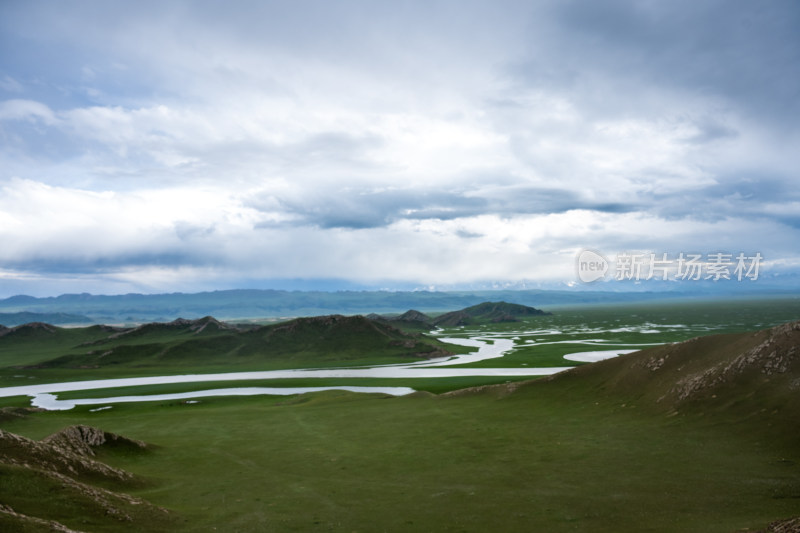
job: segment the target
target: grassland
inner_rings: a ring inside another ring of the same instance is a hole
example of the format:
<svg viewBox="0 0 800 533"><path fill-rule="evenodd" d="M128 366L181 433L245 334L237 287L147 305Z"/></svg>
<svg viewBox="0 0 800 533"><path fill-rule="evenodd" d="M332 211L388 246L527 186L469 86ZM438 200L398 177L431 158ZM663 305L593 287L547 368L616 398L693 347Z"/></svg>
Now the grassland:
<svg viewBox="0 0 800 533"><path fill-rule="evenodd" d="M700 416L668 417L623 405L614 398L570 387L568 392L547 386L529 387L504 398L476 393L450 397L385 398L334 392L314 394L293 399L257 398L218 398L191 405L174 402L121 405L112 410L92 413L81 407L68 412L44 413L3 425L7 430L38 438L71 424L86 423L159 445L157 450L145 456L106 456L103 460L147 478L151 485L132 493L175 512L184 531L576 531L726 532L761 527L772 520L800 513L800 456L795 449L762 441L762 436L739 426L735 431ZM3 501L14 503L7 493Z"/></svg>
<svg viewBox="0 0 800 533"><path fill-rule="evenodd" d="M164 324L146 324L134 329L120 330L98 326L71 329L39 324L22 326L0 337L0 386L122 377L136 377L188 373L210 373L374 365L423 361L427 358L468 351L465 347L443 344L433 338L406 334L388 326L359 317L328 316L297 319L284 323L241 330L219 323L212 318Z"/></svg>
<svg viewBox="0 0 800 533"><path fill-rule="evenodd" d="M87 346L109 336L109 332L95 326L91 328L58 328L55 335L21 340L15 345L6 345L0 355L0 387L52 382L192 373L236 372L295 368L373 365L410 361L395 347L392 354L370 337L360 344L349 346L347 335L340 332L334 339L339 347L326 357L320 357L320 346L308 346L293 351L284 345L288 358L250 342L243 355L240 342L233 344L227 331L202 331L202 351L191 352L199 341L184 328L151 328L138 334ZM560 367L581 364L567 361L562 356L576 351L645 348L653 344L676 342L702 335L750 331L800 318L800 299L783 298L778 300L729 302L653 303L558 308L550 315L532 317L519 322L486 324L444 329L440 335L447 337L515 338L516 347L502 358L458 365L464 367L490 368L499 367ZM132 387L125 389L125 394L136 395L214 389L224 386L327 386L337 384L367 386L410 386L420 390L439 393L464 387L515 380L486 377L401 380L368 378L340 380L322 379L237 381L225 385L221 383ZM90 368L38 365L53 359L69 362L89 351L102 352L117 347L126 359L120 364L107 364ZM0 405L18 405L23 400L0 398ZM104 397L99 394L86 392L61 397ZM468 348L447 344L447 350L464 353ZM19 368L20 365L37 365L37 368ZM171 353L170 357L158 357L165 352ZM120 395L107 390L106 396Z"/></svg>
<svg viewBox="0 0 800 533"><path fill-rule="evenodd" d="M645 348L654 344L677 342L704 335L758 330L800 318L800 298L791 299L786 298L778 300L761 300L722 302L667 302L555 308L552 315L535 317L519 323L486 324L446 330L448 336L465 336L488 335L515 339L516 348L499 360L486 360L460 366L483 368L500 366L507 367L557 367L576 364L564 361L564 354L582 351L614 349L632 349ZM579 340L588 344L573 344Z"/></svg>
<svg viewBox="0 0 800 533"><path fill-rule="evenodd" d="M166 531L476 531L709 532L756 531L774 520L800 515L800 402L792 384L799 374L796 365L780 375L782 389L772 388L758 370L691 403L668 399L670 388L682 375L683 362L701 373L703 357L723 362L753 336L715 336L670 353L675 366L656 381L637 357L661 357L674 348L662 347L595 365L585 365L572 374L520 384L460 391L438 396L426 392L400 398L332 391L292 397L205 397L198 403L162 401L115 405L113 409L93 412L86 406L0 421L1 429L38 439L73 424L87 424L156 445L148 454L102 453L101 460L136 474L142 481L127 492L170 510L170 518L139 516L133 530ZM679 341L702 334L747 332L800 318L800 301L785 300L737 305L648 306L566 309L525 322L447 330L447 335L489 335L515 337L523 347L492 364L512 366L558 360L566 350L603 349L545 342L600 339L607 345ZM405 385L437 393L509 378L449 378L438 380L346 380L351 384ZM77 529L115 531L116 522L85 507L88 516L68 512L62 523ZM73 393L78 396L156 393L207 388L203 383ZM0 502L15 508L35 507L26 491L0 483ZM330 384L333 380L281 380L281 384L296 386ZM7 398L2 405L24 405L21 398ZM66 502L55 487L50 487L55 502ZM42 485L26 478L32 489L41 493Z"/></svg>

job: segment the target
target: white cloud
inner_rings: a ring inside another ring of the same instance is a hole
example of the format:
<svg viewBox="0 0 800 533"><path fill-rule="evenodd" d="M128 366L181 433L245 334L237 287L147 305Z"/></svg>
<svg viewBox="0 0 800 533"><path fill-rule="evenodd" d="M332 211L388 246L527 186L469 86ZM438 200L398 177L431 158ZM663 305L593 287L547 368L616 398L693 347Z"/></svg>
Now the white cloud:
<svg viewBox="0 0 800 533"><path fill-rule="evenodd" d="M209 288L210 280L316 277L450 284L487 279L563 279L572 275L571 254L581 247L664 250L763 247L775 256L793 258L792 239L800 225L796 212L797 126L790 111L796 108L797 67L786 60L797 39L769 8L746 36L727 31L744 13L685 3L634 9L619 1L599 10L560 3L409 3L406 8L378 3L314 4L306 11L289 4L253 3L236 10L205 4L152 2L144 8L117 4L97 5L90 24L80 8L9 8L0 29L20 45L22 67L0 60L0 89L25 91L25 98L0 102L0 238L0 266L45 280L47 270L81 278L92 270L105 283L162 286L181 281ZM752 78L774 80L760 93Z"/></svg>
<svg viewBox="0 0 800 533"><path fill-rule="evenodd" d="M97 276L98 283L135 283L140 290L169 290L170 284L207 286L211 279L228 285L235 278L257 279L334 277L377 283L388 279L412 284L421 280L440 285L498 280L570 281L576 251L588 247L612 253L635 250L676 253L680 251L760 251L769 260L786 248L786 241L800 236L767 220L729 219L709 222L666 219L643 213L603 213L577 209L557 214L499 216L481 215L451 219L399 220L388 225L365 229L321 228L310 226L273 226L255 230L265 215L245 205L248 194L232 194L224 189L185 188L102 193L61 188L23 180L13 180L4 186L0 207L2 216L0 262L12 266L5 278L15 278L10 272L34 271L65 268L66 278ZM650 235L666 236L654 241ZM279 204L274 215L281 216Z"/></svg>
<svg viewBox="0 0 800 533"><path fill-rule="evenodd" d="M47 125L53 125L57 122L56 117L52 110L46 105L36 101L21 99L13 99L0 102L0 121L12 121L17 120L40 121Z"/></svg>

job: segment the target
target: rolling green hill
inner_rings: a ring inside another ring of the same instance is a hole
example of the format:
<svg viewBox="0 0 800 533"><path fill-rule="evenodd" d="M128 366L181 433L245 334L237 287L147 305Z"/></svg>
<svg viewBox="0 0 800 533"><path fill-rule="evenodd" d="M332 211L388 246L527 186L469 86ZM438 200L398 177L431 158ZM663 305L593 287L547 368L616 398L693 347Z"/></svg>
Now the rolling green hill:
<svg viewBox="0 0 800 533"><path fill-rule="evenodd" d="M388 323L397 328L409 332L427 332L434 329L433 323L433 319L429 316L417 310L410 310L398 315L391 315L385 316L376 314L368 315L371 319Z"/></svg>
<svg viewBox="0 0 800 533"><path fill-rule="evenodd" d="M104 326L65 329L42 323L28 324L9 329L0 335L0 368L4 367L7 373L19 370L50 372L55 371L81 373L82 377L102 376L127 371L183 371L255 369L269 369L398 362L452 355L447 345L428 337L403 332L386 323L355 316L331 315L298 319L260 327L238 327L220 322L211 317L194 320L179 319L168 323L151 323L132 328L115 328Z"/></svg>
<svg viewBox="0 0 800 533"><path fill-rule="evenodd" d="M537 383L524 384L522 388L551 387L568 390L575 387L602 397L616 398L631 408L639 408L669 416L697 416L710 417L746 428L756 425L777 439L785 440L800 450L800 381L800 320L756 332L699 337L683 342L660 346L592 364L580 366Z"/></svg>
<svg viewBox="0 0 800 533"><path fill-rule="evenodd" d="M800 373L800 321L756 332L716 335L653 348L578 368L536 381L472 388L441 395L419 394L398 398L331 391L294 397L206 398L195 404L173 401L121 404L97 413L80 406L68 411L0 418L4 430L38 440L67 427L90 425L157 445L147 453L100 453L109 467L131 473L144 484L114 487L170 511L164 516L180 518L170 523L177 531L433 531L664 532L727 533L739 531L794 531L800 510L800 436L797 432ZM78 508L19 502L25 492L0 499L16 512L81 529L81 519L96 520L97 509L80 499ZM67 502L81 495L27 473L25 490L36 496L50 491L52 502ZM323 327L335 337L336 323L299 322L270 334L275 337ZM133 520L157 532L162 525ZM85 530L104 531L102 524Z"/></svg>
<svg viewBox="0 0 800 533"><path fill-rule="evenodd" d="M433 325L441 327L450 327L488 323L515 322L522 318L546 315L550 314L541 310L523 305L504 302L484 302L464 309L443 314L437 317L432 321Z"/></svg>
<svg viewBox="0 0 800 533"><path fill-rule="evenodd" d="M371 319L384 322L405 331L429 331L439 327L456 327L470 325L495 324L505 322L517 322L523 319L551 314L535 308L522 305L504 302L484 302L477 305L439 315L434 318L422 312L412 309L398 315L380 315L376 314L368 315Z"/></svg>

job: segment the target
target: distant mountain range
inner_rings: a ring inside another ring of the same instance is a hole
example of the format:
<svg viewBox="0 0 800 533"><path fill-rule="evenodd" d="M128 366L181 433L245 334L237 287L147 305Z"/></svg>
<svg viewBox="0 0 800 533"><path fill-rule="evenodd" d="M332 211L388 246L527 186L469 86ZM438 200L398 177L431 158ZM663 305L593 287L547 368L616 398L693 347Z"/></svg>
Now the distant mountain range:
<svg viewBox="0 0 800 533"><path fill-rule="evenodd" d="M89 316L68 313L56 312L39 312L21 311L23 312L5 313L0 313L0 324L8 326L14 326L34 322L44 322L52 324L84 324L94 322Z"/></svg>
<svg viewBox="0 0 800 533"><path fill-rule="evenodd" d="M181 317L193 319L211 315L226 321L262 318L292 317L336 314L401 313L409 309L416 309L425 313L440 313L473 306L483 302L501 300L511 303L537 307L566 305L597 304L709 298L709 294L701 292L631 292L518 290L438 292L340 291L226 290L189 294L180 293L147 295L143 294L111 295L72 294L42 298L20 295L0 300L0 325L13 326L32 321L39 321L57 324L82 324L103 323L108 324L166 322ZM785 292L763 293L769 297L785 296ZM34 313L39 315L23 315L19 313ZM748 296L739 294L739 298Z"/></svg>

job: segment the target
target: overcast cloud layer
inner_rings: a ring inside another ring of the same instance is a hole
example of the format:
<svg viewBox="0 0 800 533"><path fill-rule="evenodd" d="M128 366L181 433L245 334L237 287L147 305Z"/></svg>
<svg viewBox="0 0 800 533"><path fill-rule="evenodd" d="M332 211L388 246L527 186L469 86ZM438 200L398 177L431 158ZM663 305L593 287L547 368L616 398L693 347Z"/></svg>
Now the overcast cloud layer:
<svg viewBox="0 0 800 533"><path fill-rule="evenodd" d="M287 279L330 280L375 287L455 287L494 282L552 286L575 282L574 259L578 250L762 253L767 274L791 273L800 267L800 119L800 4L794 1L616 1L360 2L108 2L1 2L0 11L0 296L88 291L97 293L186 291L271 285Z"/></svg>

